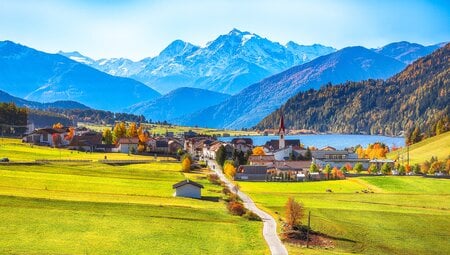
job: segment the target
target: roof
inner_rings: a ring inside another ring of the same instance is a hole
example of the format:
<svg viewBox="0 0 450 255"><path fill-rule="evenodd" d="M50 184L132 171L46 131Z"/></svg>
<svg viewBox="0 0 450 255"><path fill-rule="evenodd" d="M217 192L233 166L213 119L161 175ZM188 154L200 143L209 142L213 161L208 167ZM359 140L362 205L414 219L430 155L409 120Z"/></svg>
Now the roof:
<svg viewBox="0 0 450 255"><path fill-rule="evenodd" d="M250 155L248 160L249 162L266 161L273 161L275 160L275 156L273 155Z"/></svg>
<svg viewBox="0 0 450 255"><path fill-rule="evenodd" d="M231 141L231 143L236 145L239 144L253 145L253 140L250 138L233 138Z"/></svg>
<svg viewBox="0 0 450 255"><path fill-rule="evenodd" d="M321 150L332 151L336 151L336 148L335 148L331 146L327 146L320 149Z"/></svg>
<svg viewBox="0 0 450 255"><path fill-rule="evenodd" d="M53 134L58 133L60 134L68 132L68 129L66 128L59 129L55 128L44 128L36 130L32 133L39 134L46 134L44 133Z"/></svg>
<svg viewBox="0 0 450 255"><path fill-rule="evenodd" d="M159 140L160 141L156 141L156 147L163 148L168 147L168 143L167 141Z"/></svg>
<svg viewBox="0 0 450 255"><path fill-rule="evenodd" d="M335 151L329 150L317 150L315 151L311 151L312 157L319 159L325 158L326 155L349 155L350 153L349 151L343 150L333 150Z"/></svg>
<svg viewBox="0 0 450 255"><path fill-rule="evenodd" d="M275 167L280 170L296 170L309 169L310 165L311 165L311 161L275 161L274 164Z"/></svg>
<svg viewBox="0 0 450 255"><path fill-rule="evenodd" d="M238 169L238 173L251 174L266 174L268 168L265 166L246 165L240 165Z"/></svg>
<svg viewBox="0 0 450 255"><path fill-rule="evenodd" d="M69 145L70 146L92 146L102 144L102 135L99 133L91 132L80 135L76 136L75 135L72 139Z"/></svg>
<svg viewBox="0 0 450 255"><path fill-rule="evenodd" d="M139 138L120 138L117 143L120 144L138 144L139 142Z"/></svg>
<svg viewBox="0 0 450 255"><path fill-rule="evenodd" d="M204 188L204 186L196 182L192 181L188 179L181 181L173 185L173 189L175 189L188 184L195 186L199 188Z"/></svg>
<svg viewBox="0 0 450 255"><path fill-rule="evenodd" d="M281 111L281 115L279 128L278 133L281 133L281 130L284 134L285 132L284 117L283 113Z"/></svg>
<svg viewBox="0 0 450 255"><path fill-rule="evenodd" d="M372 163L394 163L395 161L391 159L373 159L368 162Z"/></svg>
<svg viewBox="0 0 450 255"><path fill-rule="evenodd" d="M278 150L279 148L279 140L277 139L273 139L272 140L265 142L267 143L263 146L271 150ZM293 139L291 140L285 140L285 147L290 147L288 146L296 147L300 146L300 140L298 139Z"/></svg>

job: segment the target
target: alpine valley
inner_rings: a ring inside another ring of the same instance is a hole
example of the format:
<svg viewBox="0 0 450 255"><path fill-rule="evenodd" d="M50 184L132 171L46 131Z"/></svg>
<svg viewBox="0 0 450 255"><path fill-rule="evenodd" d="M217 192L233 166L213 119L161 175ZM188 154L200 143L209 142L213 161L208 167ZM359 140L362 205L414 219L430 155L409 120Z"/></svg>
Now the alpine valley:
<svg viewBox="0 0 450 255"><path fill-rule="evenodd" d="M158 56L145 58L136 62L129 59L121 58L95 60L76 51L56 54L45 53L10 41L0 42L0 89L16 97L41 103L72 100L93 109L138 114L155 121L167 121L171 123L192 126L239 129L252 127L299 92L317 90L326 85L338 85L350 81L356 82L371 79L386 79L398 73L415 60L426 55L445 45L443 44L426 46L407 42L396 42L377 49L369 49L359 46L348 47L339 50L318 44L304 46L291 41L283 45L255 34L234 29L228 33L219 36L202 48L181 40L176 40L167 46ZM78 103L65 103L61 108L72 105L77 109Z"/></svg>

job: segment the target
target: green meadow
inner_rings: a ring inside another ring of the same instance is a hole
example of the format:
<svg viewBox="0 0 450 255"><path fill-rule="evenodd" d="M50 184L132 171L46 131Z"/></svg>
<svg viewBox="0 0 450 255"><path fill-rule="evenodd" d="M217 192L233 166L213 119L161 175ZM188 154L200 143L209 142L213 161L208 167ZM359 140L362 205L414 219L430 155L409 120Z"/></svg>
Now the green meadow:
<svg viewBox="0 0 450 255"><path fill-rule="evenodd" d="M292 196L303 204L307 211L311 211L311 225L313 229L328 235L333 243L332 247L315 247L308 249L290 244L286 244L290 254L345 254L349 253L364 254L450 254L450 248L448 244L450 224L450 180L405 176L401 177L389 176L352 178L347 180L297 183L270 183L240 182L241 190L248 193L258 205L264 208L280 221L284 219L284 206L288 197ZM302 221L306 225L306 215ZM325 191L331 189L332 193Z"/></svg>
<svg viewBox="0 0 450 255"><path fill-rule="evenodd" d="M95 161L87 163L82 162L14 165L0 164L0 248L0 254L269 254L262 235L262 223L250 221L229 214L221 198L221 187L210 184L206 179L206 171L187 173L180 172L181 167L179 162L157 162L117 166L107 165ZM36 158L49 157L59 158L59 150L15 143L11 139L9 145L1 144L0 157L8 156L11 160L30 161ZM186 178L197 181L206 187L202 190L203 200L173 197L172 185ZM63 157L102 159L104 154L100 155L61 151ZM108 158L117 159L132 157L142 159L136 156L108 154Z"/></svg>
<svg viewBox="0 0 450 255"><path fill-rule="evenodd" d="M420 164L426 161L426 160L430 160L432 156L436 157L440 160L444 161L450 154L450 132L447 132L440 135L428 138L418 143L414 144L409 147L409 156L411 165L416 164ZM390 153L386 156L392 159L401 158L406 164L407 156L407 148L403 148L401 149Z"/></svg>

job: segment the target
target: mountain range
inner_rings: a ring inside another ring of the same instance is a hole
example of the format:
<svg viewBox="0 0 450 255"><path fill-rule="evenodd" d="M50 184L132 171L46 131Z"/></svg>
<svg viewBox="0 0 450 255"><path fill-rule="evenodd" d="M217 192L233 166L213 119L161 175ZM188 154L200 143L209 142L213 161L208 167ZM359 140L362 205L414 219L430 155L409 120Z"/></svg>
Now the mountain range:
<svg viewBox="0 0 450 255"><path fill-rule="evenodd" d="M291 98L281 107L284 117L285 125L293 129L312 129L323 132L400 135L403 131L411 131L417 127L431 136L435 132L437 123L442 121L449 129L450 103L449 91L450 85L450 43L430 54L419 59L408 66L401 72L386 80L367 80L359 82L349 82L336 86L326 86L317 91L301 92ZM280 120L280 110L272 113L255 126L259 129L274 128Z"/></svg>
<svg viewBox="0 0 450 255"><path fill-rule="evenodd" d="M20 107L27 107L27 108L43 110L52 108L67 109L80 109L84 110L87 109L91 109L85 105L82 104L74 101L57 101L49 103L41 103L27 100L17 97L15 97L1 90L0 91L0 102L6 102L10 103L11 102Z"/></svg>
<svg viewBox="0 0 450 255"><path fill-rule="evenodd" d="M329 83L337 84L347 81L358 81L371 78L377 79L382 79L390 77L403 69L405 64L395 59L377 53L371 50L361 47L349 47L338 51L315 59L309 62L289 69L252 85L220 104L210 107L179 120L181 124L196 126L220 127L237 129L254 126L263 118L284 103L291 97L300 91L304 91L312 89L318 89L323 85Z"/></svg>
<svg viewBox="0 0 450 255"><path fill-rule="evenodd" d="M30 100L41 102L51 102L61 100L74 100L94 108L115 111L119 111L126 107L139 102L156 98L161 95L144 84L129 78L116 77L97 70L86 65L72 60L58 54L49 54L9 41L4 41L0 43L0 89L16 96Z"/></svg>
<svg viewBox="0 0 450 255"><path fill-rule="evenodd" d="M191 114L197 111L222 102L229 98L230 95L197 88L184 88L178 88L163 96L154 100L147 101L136 104L126 109L127 112L139 115L144 115L147 119L151 119L153 121L167 121L171 122L183 116Z"/></svg>
<svg viewBox="0 0 450 255"><path fill-rule="evenodd" d="M59 53L70 58L112 75L132 78L144 83L163 94L181 87L189 87L200 88L228 94L235 94L248 86L269 76L335 51L334 48L316 44L309 46L299 45L293 42L288 42L285 46L252 33L234 29L227 34L222 35L210 42L204 47L200 47L181 40L176 40L166 47L158 56L146 58L136 62L124 58L102 59L96 61L77 52Z"/></svg>

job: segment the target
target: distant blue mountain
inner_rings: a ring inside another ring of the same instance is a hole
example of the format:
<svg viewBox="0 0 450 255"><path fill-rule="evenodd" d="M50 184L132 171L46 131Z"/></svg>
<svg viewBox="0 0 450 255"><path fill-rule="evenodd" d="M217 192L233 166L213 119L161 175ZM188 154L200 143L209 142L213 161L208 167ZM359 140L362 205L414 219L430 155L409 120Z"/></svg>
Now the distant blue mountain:
<svg viewBox="0 0 450 255"><path fill-rule="evenodd" d="M89 107L80 103L73 101L57 101L49 103L41 103L27 100L17 97L11 95L1 90L0 91L0 102L10 103L11 102L18 106L23 107L25 107L35 109L43 110L51 108L68 109L82 109L80 110L90 109Z"/></svg>
<svg viewBox="0 0 450 255"><path fill-rule="evenodd" d="M406 65L400 61L382 55L362 47L348 47L331 54L320 57L302 65L297 66L263 80L250 86L222 103L205 109L185 117L180 120L180 124L222 128L232 128L239 129L245 127L252 127L291 97L300 91L305 91L311 89L317 89L326 84L331 83L335 84L347 81L358 81L373 78L387 78L402 70Z"/></svg>
<svg viewBox="0 0 450 255"><path fill-rule="evenodd" d="M252 33L234 29L228 33L220 36L203 47L196 46L181 40L176 40L169 45L157 56L136 62L126 59L102 59L93 62L88 58L75 53L60 53L73 59L87 64L109 74L132 78L142 82L162 93L166 93L181 87L192 87L205 89L228 94L235 94L248 86L265 78L294 66L310 61L315 58L335 51L334 48L317 44L309 46L303 46L290 42L285 46Z"/></svg>
<svg viewBox="0 0 450 255"><path fill-rule="evenodd" d="M146 119L150 119L153 121L163 121L165 120L170 122L185 115L191 114L197 111L222 102L229 98L231 95L195 88L179 88L157 99L136 104L126 109L127 112L139 115L144 115Z"/></svg>
<svg viewBox="0 0 450 255"><path fill-rule="evenodd" d="M397 42L391 43L381 48L375 49L373 50L380 54L394 58L406 64L410 64L419 58L430 54L437 49L445 45L445 43L437 44L436 45L424 46L416 43L412 43L404 41L400 41L402 42Z"/></svg>
<svg viewBox="0 0 450 255"><path fill-rule="evenodd" d="M58 54L49 54L8 41L4 41L0 43L0 89L20 97L30 100L41 102L51 102L61 100L74 100L94 108L113 111L119 111L129 106L142 101L154 99L161 95L144 84L128 78L117 77L107 74Z"/></svg>

